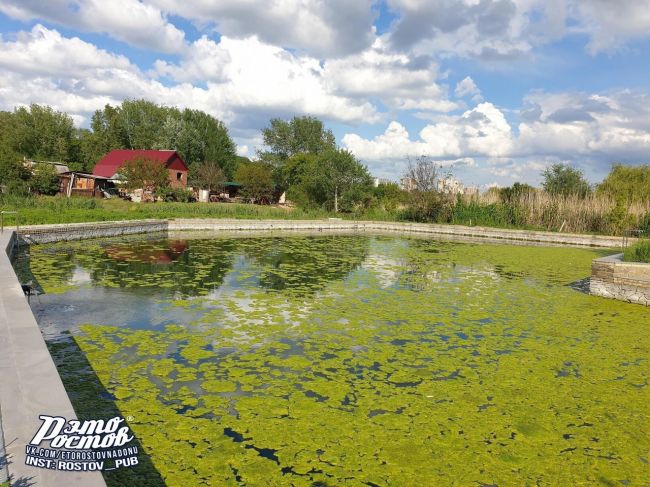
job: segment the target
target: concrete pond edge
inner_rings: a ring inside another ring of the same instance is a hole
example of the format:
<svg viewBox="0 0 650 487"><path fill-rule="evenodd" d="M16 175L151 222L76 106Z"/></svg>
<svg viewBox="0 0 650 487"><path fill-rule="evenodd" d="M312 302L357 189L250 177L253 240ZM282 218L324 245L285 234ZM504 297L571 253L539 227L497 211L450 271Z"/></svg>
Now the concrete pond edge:
<svg viewBox="0 0 650 487"><path fill-rule="evenodd" d="M624 239L616 237L448 225L340 220L336 219L310 220L152 219L144 220L25 226L16 231L6 229L0 236L0 270L0 419L0 452L5 451L5 462L0 457L0 479L7 476L13 485L105 487L105 481L99 472L73 473L25 466L25 448L40 425L39 415L61 416L69 419L76 418L75 413L12 265L13 254L19 245L147 233L175 233L185 231L237 232L299 231L320 232L384 232L396 234L418 234L482 241L611 248L621 247ZM650 264L623 263L617 255L594 260L591 287L592 294L650 305ZM637 279L641 275L645 291L640 294ZM634 276L626 276L630 268ZM628 239L628 243L634 243L634 239Z"/></svg>

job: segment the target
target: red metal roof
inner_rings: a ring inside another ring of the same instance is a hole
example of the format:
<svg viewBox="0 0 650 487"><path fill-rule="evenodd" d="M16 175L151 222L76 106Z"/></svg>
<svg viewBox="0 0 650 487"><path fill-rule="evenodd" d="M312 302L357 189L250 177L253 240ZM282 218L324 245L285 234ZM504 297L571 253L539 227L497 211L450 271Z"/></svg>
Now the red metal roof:
<svg viewBox="0 0 650 487"><path fill-rule="evenodd" d="M184 171L188 171L188 167L178 153L173 150L112 150L101 159L95 166L93 170L93 175L110 178L119 172L120 167L128 161L138 158L147 158L165 165L169 168Z"/></svg>

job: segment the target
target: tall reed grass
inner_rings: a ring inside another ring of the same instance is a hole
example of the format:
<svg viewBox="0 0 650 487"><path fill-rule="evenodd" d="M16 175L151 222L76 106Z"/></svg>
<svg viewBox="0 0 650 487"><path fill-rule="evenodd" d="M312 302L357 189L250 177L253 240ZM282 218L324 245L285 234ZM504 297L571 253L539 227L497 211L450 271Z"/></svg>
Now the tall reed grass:
<svg viewBox="0 0 650 487"><path fill-rule="evenodd" d="M606 196L592 194L584 198L574 195L554 195L541 191L520 194L508 202L502 202L498 194L490 192L475 197L464 197L454 202L454 223L472 224L498 226L508 226L578 233L622 234L626 229L635 228L644 225L650 212L650 202L626 204Z"/></svg>

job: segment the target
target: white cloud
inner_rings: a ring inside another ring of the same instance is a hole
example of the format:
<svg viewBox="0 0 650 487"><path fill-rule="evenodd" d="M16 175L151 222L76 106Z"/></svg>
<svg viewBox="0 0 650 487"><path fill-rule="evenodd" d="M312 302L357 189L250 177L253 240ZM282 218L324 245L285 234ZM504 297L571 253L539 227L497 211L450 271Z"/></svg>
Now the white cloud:
<svg viewBox="0 0 650 487"><path fill-rule="evenodd" d="M504 183L518 181L539 182L541 171L550 164L557 162L568 162L582 167L591 175L602 174L613 162L635 163L650 162L650 93L625 90L599 94L534 92L526 98L515 133L501 111L490 103L483 103L459 116L439 115L433 118L434 122L424 127L417 138L411 138L405 127L397 121L391 122L384 133L372 138L363 138L355 134L345 134L343 144L363 160L376 164L391 165L410 156L427 155L441 161L446 161L461 169L463 165L454 159L470 158L474 164L466 164L482 173L503 178Z"/></svg>
<svg viewBox="0 0 650 487"><path fill-rule="evenodd" d="M437 122L426 126L420 131L418 140L412 140L404 126L395 121L391 122L384 133L372 139L365 139L355 134L346 134L343 138L343 145L363 160L387 160L402 159L409 156L425 155L440 159L482 156L501 156L511 153L513 142L511 128L501 111L490 103L482 103L458 116L439 116Z"/></svg>
<svg viewBox="0 0 650 487"><path fill-rule="evenodd" d="M4 0L0 5L0 13L22 20L45 20L84 31L105 33L114 38L136 46L162 52L178 52L184 48L184 33L169 22L159 9L146 2L135 0L49 0L45 2L37 0Z"/></svg>
<svg viewBox="0 0 650 487"><path fill-rule="evenodd" d="M0 38L0 106L10 109L19 104L39 103L48 104L79 117L85 117L107 103L119 103L126 98L145 98L164 104L202 109L229 123L246 116L257 120L280 114L306 114L353 123L378 120L378 114L369 102L329 93L323 81L323 69L316 59L291 54L280 48L265 44L254 38L238 40L223 37L219 44L203 38L188 46L186 56L179 65L156 63L158 72L175 79L173 84L164 84L142 71L123 56L112 54L78 38L66 38L55 30L36 25L30 32L19 33L13 41ZM198 79L206 82L201 85L191 84Z"/></svg>
<svg viewBox="0 0 650 487"><path fill-rule="evenodd" d="M278 0L270 2L266 0L152 0L152 3L164 11L193 20L201 28L212 26L221 34L233 38L247 38L255 35L263 42L306 52L317 57L339 56L363 50L372 44L374 37L373 31L372 0Z"/></svg>
<svg viewBox="0 0 650 487"><path fill-rule="evenodd" d="M536 47L560 39L570 33L581 33L589 37L585 48L592 54L617 49L634 40L650 37L650 0L627 1L595 0L441 0L434 1L389 0L389 6L401 17L391 30L391 41L398 49L409 50L416 53L437 52L444 56L475 56L490 60L506 60L527 55Z"/></svg>
<svg viewBox="0 0 650 487"><path fill-rule="evenodd" d="M580 28L590 35L590 40L587 46L588 51L593 54L603 51L611 51L620 47L631 40L646 38L650 35L650 0L621 1L603 0L576 0L571 3L574 15L580 24Z"/></svg>
<svg viewBox="0 0 650 487"><path fill-rule="evenodd" d="M619 158L630 159L648 159L648 152L650 148L650 94L625 90L603 94L567 93L535 93L525 98L526 108L522 112L523 121L519 125L519 134L517 146L514 152L520 155L549 155L572 159L577 156L596 156L613 162Z"/></svg>
<svg viewBox="0 0 650 487"><path fill-rule="evenodd" d="M403 54L390 53L384 41L378 38L371 48L358 54L326 62L323 75L327 84L332 91L350 97L377 97L390 108L400 110L411 110L415 109L442 112L446 112L456 109L459 105L447 99L447 89L435 83L438 76L437 65L428 58L415 59Z"/></svg>
<svg viewBox="0 0 650 487"><path fill-rule="evenodd" d="M483 98L480 90L475 83L473 79L469 75L462 80L457 83L454 93L458 98L468 97L468 96L472 98L472 100L477 102L482 101Z"/></svg>

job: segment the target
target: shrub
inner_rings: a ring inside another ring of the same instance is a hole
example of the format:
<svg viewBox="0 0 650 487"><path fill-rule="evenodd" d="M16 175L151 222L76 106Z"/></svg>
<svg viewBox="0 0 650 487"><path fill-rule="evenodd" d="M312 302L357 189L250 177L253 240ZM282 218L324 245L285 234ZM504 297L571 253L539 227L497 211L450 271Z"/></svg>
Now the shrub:
<svg viewBox="0 0 650 487"><path fill-rule="evenodd" d="M644 239L639 242L633 246L626 249L624 253L624 261L650 263L650 239Z"/></svg>
<svg viewBox="0 0 650 487"><path fill-rule="evenodd" d="M191 190L184 188L178 188L164 187L158 189L154 195L166 202L176 202L187 203L193 200L193 194Z"/></svg>
<svg viewBox="0 0 650 487"><path fill-rule="evenodd" d="M38 194L45 195L55 195L59 190L59 180L57 172L53 165L44 163L37 164L33 172L30 185L32 190L33 191Z"/></svg>

